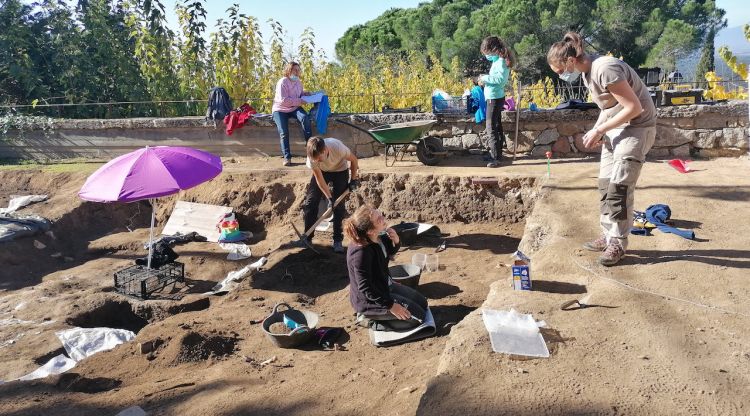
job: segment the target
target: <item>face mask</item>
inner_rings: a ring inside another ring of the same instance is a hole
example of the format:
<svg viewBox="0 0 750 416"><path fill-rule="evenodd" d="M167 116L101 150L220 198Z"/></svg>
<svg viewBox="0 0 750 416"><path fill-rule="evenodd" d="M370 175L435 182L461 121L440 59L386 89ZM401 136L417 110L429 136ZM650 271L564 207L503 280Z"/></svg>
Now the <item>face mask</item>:
<svg viewBox="0 0 750 416"><path fill-rule="evenodd" d="M571 83L575 82L580 76L581 75L580 71L575 70L575 66L572 71L566 71L559 75L560 79L561 79L566 82Z"/></svg>
<svg viewBox="0 0 750 416"><path fill-rule="evenodd" d="M575 82L579 78L581 74L579 71L575 70L572 72L565 72L559 75L560 79L561 79L566 82L571 83Z"/></svg>
<svg viewBox="0 0 750 416"><path fill-rule="evenodd" d="M489 61L494 63L495 62L499 60L499 56L497 55L485 55L486 59Z"/></svg>
<svg viewBox="0 0 750 416"><path fill-rule="evenodd" d="M289 78L294 81L300 80L299 79L299 77L295 75L291 75Z"/></svg>

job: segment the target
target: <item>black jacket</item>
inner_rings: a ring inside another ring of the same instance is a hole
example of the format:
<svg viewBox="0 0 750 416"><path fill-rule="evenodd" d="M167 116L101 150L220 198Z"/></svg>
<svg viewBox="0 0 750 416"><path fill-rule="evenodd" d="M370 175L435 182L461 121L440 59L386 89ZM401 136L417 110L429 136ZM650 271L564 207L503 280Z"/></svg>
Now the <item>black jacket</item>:
<svg viewBox="0 0 750 416"><path fill-rule="evenodd" d="M366 314L383 314L388 312L394 302L390 295L388 267L388 258L398 251L400 244L394 246L389 238L385 237L382 240L388 254L387 258L380 245L376 243L372 243L362 246L352 243L348 246L347 257L347 263L350 281L350 301L356 312Z"/></svg>

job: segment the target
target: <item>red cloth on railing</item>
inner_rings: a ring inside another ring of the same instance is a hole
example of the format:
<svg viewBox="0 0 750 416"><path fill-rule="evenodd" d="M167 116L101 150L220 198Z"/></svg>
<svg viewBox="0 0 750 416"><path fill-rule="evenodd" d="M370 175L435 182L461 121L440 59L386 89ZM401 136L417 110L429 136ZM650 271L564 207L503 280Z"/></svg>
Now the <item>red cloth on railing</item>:
<svg viewBox="0 0 750 416"><path fill-rule="evenodd" d="M224 123L226 127L226 135L232 135L233 131L244 126L248 119L254 117L252 116L258 112L246 102L237 109L230 112L224 119Z"/></svg>

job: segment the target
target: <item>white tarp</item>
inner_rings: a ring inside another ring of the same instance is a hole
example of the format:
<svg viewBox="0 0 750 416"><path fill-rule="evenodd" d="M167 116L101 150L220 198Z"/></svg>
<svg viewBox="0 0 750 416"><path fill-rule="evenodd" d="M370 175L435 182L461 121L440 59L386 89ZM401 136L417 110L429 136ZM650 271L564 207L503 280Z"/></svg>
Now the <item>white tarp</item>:
<svg viewBox="0 0 750 416"><path fill-rule="evenodd" d="M131 341L135 338L135 334L131 331L122 329L104 328L74 328L57 332L56 334L69 356L77 362L87 357L99 352L109 350L122 343Z"/></svg>
<svg viewBox="0 0 750 416"><path fill-rule="evenodd" d="M63 373L74 367L76 365L76 361L69 358L62 354L54 357L45 364L34 371L18 379L21 380L32 380L46 377L50 375Z"/></svg>
<svg viewBox="0 0 750 416"><path fill-rule="evenodd" d="M493 351L510 354L538 357L544 358L549 357L549 352L539 328L545 325L543 321L536 322L530 314L521 314L513 309L506 311L487 309L482 309L482 316L485 326L489 333Z"/></svg>
<svg viewBox="0 0 750 416"><path fill-rule="evenodd" d="M251 257L251 250L249 246L243 243L219 243L219 246L223 249L229 251L229 253L226 258L233 261L245 259Z"/></svg>
<svg viewBox="0 0 750 416"><path fill-rule="evenodd" d="M257 261L244 267L244 268L234 271L228 273L226 277L220 282L214 286L210 292L206 292L205 294L213 294L225 292L230 290L233 283L241 279L252 271L259 269L267 263L267 257L262 257Z"/></svg>
<svg viewBox="0 0 750 416"><path fill-rule="evenodd" d="M48 195L30 195L24 196L12 195L7 208L0 208L0 214L8 214L14 212L23 207L35 202L40 202L46 200L48 197Z"/></svg>
<svg viewBox="0 0 750 416"><path fill-rule="evenodd" d="M173 210L162 232L162 235L175 235L178 231L182 234L187 234L194 232L206 237L208 242L218 242L220 231L217 227L217 225L224 215L233 212L231 207L220 206L182 201L177 201Z"/></svg>

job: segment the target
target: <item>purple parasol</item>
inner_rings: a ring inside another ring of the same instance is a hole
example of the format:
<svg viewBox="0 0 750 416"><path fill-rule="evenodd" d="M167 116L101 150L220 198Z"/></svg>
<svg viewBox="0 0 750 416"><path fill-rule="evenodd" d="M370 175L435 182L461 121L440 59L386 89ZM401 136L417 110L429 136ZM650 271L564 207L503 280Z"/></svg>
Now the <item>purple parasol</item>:
<svg viewBox="0 0 750 416"><path fill-rule="evenodd" d="M152 212L149 242L148 269L151 267L153 233L155 209L155 198L173 194L198 185L215 177L221 173L223 168L219 157L210 153L186 147L155 146L157 147L146 147L118 157L105 164L88 178L78 194L81 199L96 202L131 202L149 199L152 206Z"/></svg>

